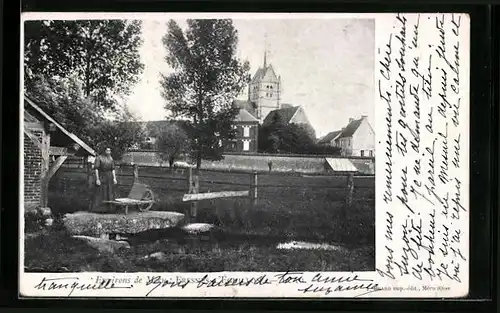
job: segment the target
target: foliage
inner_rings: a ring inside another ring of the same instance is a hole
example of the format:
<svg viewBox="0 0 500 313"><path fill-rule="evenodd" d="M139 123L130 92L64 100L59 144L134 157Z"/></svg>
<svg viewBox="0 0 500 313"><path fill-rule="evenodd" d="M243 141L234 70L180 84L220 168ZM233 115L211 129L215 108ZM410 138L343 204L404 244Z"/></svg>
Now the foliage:
<svg viewBox="0 0 500 313"><path fill-rule="evenodd" d="M170 168L172 167L175 160L177 158L182 154L188 152L190 147L190 144L188 136L184 130L174 123L165 124L159 132L158 136L156 140L157 151L159 151L159 156L164 160L168 160Z"/></svg>
<svg viewBox="0 0 500 313"><path fill-rule="evenodd" d="M138 80L138 76L142 71L144 66L140 61L139 49L142 43L140 35L141 21L111 20L46 20L44 21L25 21L25 45L24 60L25 80L28 84L39 74L51 79L64 78L74 75L82 82L84 94L101 107L108 109L119 109L114 96L128 94L131 88Z"/></svg>
<svg viewBox="0 0 500 313"><path fill-rule="evenodd" d="M334 147L328 147L317 145L315 138L315 131L310 125L306 124L284 123L278 115L275 115L271 123L263 126L259 127L259 137L258 148L260 152L271 153L313 154L321 154L340 155L340 148Z"/></svg>
<svg viewBox="0 0 500 313"><path fill-rule="evenodd" d="M166 61L174 70L171 74L162 76L162 94L167 102L165 108L172 112L174 118L185 119L191 136L198 170L201 164L201 159L221 159L223 150L222 142L235 136L234 131L231 126L238 110L231 105L234 99L240 94L247 82L249 66L248 62L242 63L235 58L238 40L237 33L231 20L227 19L187 20L188 27L185 33L176 22L172 20L168 22L168 32L163 38L163 43L167 51Z"/></svg>
<svg viewBox="0 0 500 313"><path fill-rule="evenodd" d="M26 86L29 97L48 114L69 131L75 134L90 145L94 139L90 131L104 121L104 111L83 95L82 85L76 76L72 76L60 79L51 79L39 74L34 77Z"/></svg>
<svg viewBox="0 0 500 313"><path fill-rule="evenodd" d="M125 152L144 137L142 128L132 113L125 109L113 120L105 119L100 125L96 125L93 130L95 140L94 141L94 145L99 153L103 153L107 147L111 148L113 158L118 161Z"/></svg>
<svg viewBox="0 0 500 313"><path fill-rule="evenodd" d="M274 153L303 153L310 146L314 145L314 140L307 128L300 124L295 124L293 123L287 124L277 121L259 128L259 149L261 152Z"/></svg>
<svg viewBox="0 0 500 313"><path fill-rule="evenodd" d="M125 108L123 108L115 113L114 119L109 119L105 118L106 111L96 105L85 96L81 84L76 76L58 79L50 79L40 75L36 75L27 86L29 97L33 100L45 111L69 131L77 135L77 136L99 152L108 145L112 150L114 159L120 159L125 150L131 147L142 135L141 129L134 116Z"/></svg>

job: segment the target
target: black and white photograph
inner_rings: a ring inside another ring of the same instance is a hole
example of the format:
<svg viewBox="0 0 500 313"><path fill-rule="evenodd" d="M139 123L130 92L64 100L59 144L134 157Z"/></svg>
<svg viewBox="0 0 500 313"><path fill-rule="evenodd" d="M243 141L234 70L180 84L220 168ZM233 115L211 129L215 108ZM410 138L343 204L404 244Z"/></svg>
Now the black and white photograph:
<svg viewBox="0 0 500 313"><path fill-rule="evenodd" d="M373 127L374 45L374 19L323 20L195 19L173 19L166 22L150 20L42 20L25 22L25 102L24 106L25 208L41 217L26 221L25 270L57 272L103 271L120 272L149 271L172 272L249 271L372 271L374 267L374 175L375 139Z"/></svg>
<svg viewBox="0 0 500 313"><path fill-rule="evenodd" d="M294 17L268 14L218 15L202 14L112 15L87 13L73 17L63 14L47 14L24 20L22 35L22 167L22 271L26 274L60 275L71 273L73 278L40 277L27 284L34 292L106 290L118 284L141 284L152 285L166 296L176 287L195 281L198 287L263 285L296 283L295 296L335 296L335 292L354 291L362 295L384 290L374 277L408 279L418 268L408 259L413 256L421 275L433 270L416 258L430 254L423 229L428 221L409 214L403 209L435 202L444 187L433 185L433 199L423 173L439 172L439 141L432 144L432 165L426 160L426 141L418 152L415 145L433 113L435 123L439 123L438 109L424 114L413 106L416 91L424 103L425 82L439 89L439 75L435 73L433 82L426 81L427 58L422 51L418 62L401 52L419 41L417 17L387 16L384 31L394 23L391 37L379 36L376 30L381 16L329 14ZM247 278L209 278L205 275L246 272ZM87 273L93 287L79 286L78 275ZM177 278L151 278L154 273L176 273ZM122 276L131 273L151 273L145 278ZM400 242L390 245L400 230L404 234ZM184 279L183 274L204 274ZM450 158L453 131L450 124ZM409 163L400 175L406 157ZM413 78L420 83L412 89ZM300 274L311 273L312 280Z"/></svg>

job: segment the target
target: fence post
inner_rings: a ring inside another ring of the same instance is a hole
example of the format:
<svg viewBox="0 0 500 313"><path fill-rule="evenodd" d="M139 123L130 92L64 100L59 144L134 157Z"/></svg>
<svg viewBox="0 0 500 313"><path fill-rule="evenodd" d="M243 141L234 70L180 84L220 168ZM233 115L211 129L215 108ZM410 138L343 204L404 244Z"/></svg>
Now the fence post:
<svg viewBox="0 0 500 313"><path fill-rule="evenodd" d="M194 175L192 181L192 193L195 194L199 192L199 177L196 175ZM191 208L190 206L191 212L191 216L194 222L197 218L197 201L193 201L192 203L191 201Z"/></svg>
<svg viewBox="0 0 500 313"><path fill-rule="evenodd" d="M347 192L346 201L347 207L350 207L352 203L354 186L353 173L349 173L347 177Z"/></svg>
<svg viewBox="0 0 500 313"><path fill-rule="evenodd" d="M188 180L187 178L188 186L188 193L193 193L191 192L192 190L192 168L188 168L187 175L188 173Z"/></svg>
<svg viewBox="0 0 500 313"><path fill-rule="evenodd" d="M134 179L134 183L138 181L139 177L138 165L136 164L134 164L133 167L133 173Z"/></svg>
<svg viewBox="0 0 500 313"><path fill-rule="evenodd" d="M257 172L253 172L252 174L251 185L251 196L253 200L253 204L256 205L257 205L257 196L258 176Z"/></svg>
<svg viewBox="0 0 500 313"><path fill-rule="evenodd" d="M188 192L189 194L193 194L198 193L199 189L199 178L197 175L193 176L192 169L193 168L189 168L187 172L188 174ZM197 215L197 201L192 201L189 208L189 212L187 212L188 221L191 222L196 221Z"/></svg>

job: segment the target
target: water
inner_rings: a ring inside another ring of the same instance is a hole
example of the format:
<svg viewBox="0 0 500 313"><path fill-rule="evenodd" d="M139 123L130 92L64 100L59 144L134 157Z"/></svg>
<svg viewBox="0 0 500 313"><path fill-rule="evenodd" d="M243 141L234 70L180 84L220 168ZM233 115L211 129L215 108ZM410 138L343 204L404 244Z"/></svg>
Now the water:
<svg viewBox="0 0 500 313"><path fill-rule="evenodd" d="M277 249L282 250L322 250L337 251L342 249L341 247L329 244L323 243L315 243L299 241L289 241L291 242L281 243L277 244Z"/></svg>

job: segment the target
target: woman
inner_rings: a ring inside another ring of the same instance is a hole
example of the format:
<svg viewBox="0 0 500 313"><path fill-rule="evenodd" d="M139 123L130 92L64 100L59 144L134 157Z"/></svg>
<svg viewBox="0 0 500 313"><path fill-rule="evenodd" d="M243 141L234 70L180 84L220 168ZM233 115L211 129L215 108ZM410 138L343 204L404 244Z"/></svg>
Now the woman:
<svg viewBox="0 0 500 313"><path fill-rule="evenodd" d="M111 156L111 151L110 147L105 149L105 154L98 156L95 160L94 168L95 170L95 181L96 187L94 201L94 208L97 209L103 207L109 211L110 207L110 203L105 203L104 207L102 201L111 201L115 199L114 187L117 183L114 162L113 158Z"/></svg>

